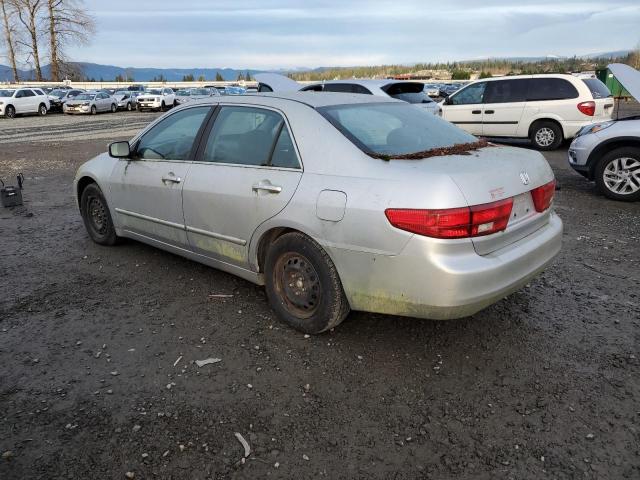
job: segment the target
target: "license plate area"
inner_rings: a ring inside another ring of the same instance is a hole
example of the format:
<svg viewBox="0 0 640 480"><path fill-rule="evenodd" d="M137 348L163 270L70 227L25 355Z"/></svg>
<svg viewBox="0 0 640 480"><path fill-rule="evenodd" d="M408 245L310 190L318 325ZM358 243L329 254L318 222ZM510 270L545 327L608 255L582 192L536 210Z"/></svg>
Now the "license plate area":
<svg viewBox="0 0 640 480"><path fill-rule="evenodd" d="M510 218L508 225L515 225L528 219L535 215L536 212L530 192L526 192L513 197L513 205Z"/></svg>

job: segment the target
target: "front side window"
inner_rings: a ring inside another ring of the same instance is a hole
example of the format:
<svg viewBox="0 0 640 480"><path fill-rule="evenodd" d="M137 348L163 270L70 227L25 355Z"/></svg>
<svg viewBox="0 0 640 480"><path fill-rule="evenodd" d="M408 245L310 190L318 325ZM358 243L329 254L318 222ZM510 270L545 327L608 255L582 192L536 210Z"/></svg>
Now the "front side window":
<svg viewBox="0 0 640 480"><path fill-rule="evenodd" d="M258 92L263 92L267 93L269 92L273 92L273 90L270 86L266 84L260 83L258 86Z"/></svg>
<svg viewBox="0 0 640 480"><path fill-rule="evenodd" d="M450 105L461 105L482 104L484 100L484 95L487 84L487 82L481 82L472 84L450 97Z"/></svg>
<svg viewBox="0 0 640 480"><path fill-rule="evenodd" d="M578 98L579 96L578 92L572 84L566 80L559 78L534 78L529 80L529 84L527 100L533 101L561 100Z"/></svg>
<svg viewBox="0 0 640 480"><path fill-rule="evenodd" d="M282 116L275 112L259 108L247 107L223 107L220 111L208 139L204 154L203 160L207 162L259 166L273 166L295 168L299 166L287 127Z"/></svg>
<svg viewBox="0 0 640 480"><path fill-rule="evenodd" d="M435 115L407 104L387 103L376 103L372 104L356 104L332 106L320 108L317 110L359 148L367 153L387 156L404 155L477 142L477 138Z"/></svg>
<svg viewBox="0 0 640 480"><path fill-rule="evenodd" d="M193 143L204 120L210 111L210 106L186 109L175 113L166 118L156 125L142 137L137 146L136 150L138 158L142 159L165 160L190 160Z"/></svg>
<svg viewBox="0 0 640 480"><path fill-rule="evenodd" d="M528 79L515 79L513 80L500 80L489 82L487 84L485 95L485 103L498 103L525 102L527 97Z"/></svg>

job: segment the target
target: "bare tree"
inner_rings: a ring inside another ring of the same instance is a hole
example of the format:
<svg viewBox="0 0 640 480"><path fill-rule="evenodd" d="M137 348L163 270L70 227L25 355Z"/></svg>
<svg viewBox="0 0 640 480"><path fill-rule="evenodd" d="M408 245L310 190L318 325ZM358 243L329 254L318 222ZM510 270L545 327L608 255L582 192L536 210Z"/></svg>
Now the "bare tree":
<svg viewBox="0 0 640 480"><path fill-rule="evenodd" d="M84 8L82 0L47 0L47 18L49 39L51 80L56 81L60 80L61 72L65 69L64 54L64 47L72 43L83 44L88 42L95 29L94 19L88 14Z"/></svg>
<svg viewBox="0 0 640 480"><path fill-rule="evenodd" d="M44 0L8 0L15 9L19 21L25 29L27 41L21 40L17 41L30 49L30 55L33 59L37 81L42 81L43 79L40 61L38 41L40 17L44 4Z"/></svg>
<svg viewBox="0 0 640 480"><path fill-rule="evenodd" d="M2 15L2 24L4 41L6 45L7 53L11 66L13 72L14 82L19 82L19 78L16 59L15 29L13 21L14 12L5 0L0 0L0 12Z"/></svg>

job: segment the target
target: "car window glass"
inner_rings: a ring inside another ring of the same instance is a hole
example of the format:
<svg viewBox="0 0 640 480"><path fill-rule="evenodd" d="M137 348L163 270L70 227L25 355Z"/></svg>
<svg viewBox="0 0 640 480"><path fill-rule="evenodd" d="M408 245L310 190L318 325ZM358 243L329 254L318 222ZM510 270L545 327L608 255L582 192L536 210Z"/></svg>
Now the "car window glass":
<svg viewBox="0 0 640 480"><path fill-rule="evenodd" d="M315 84L317 85L312 85L302 88L301 91L322 91L323 89L323 85L321 84Z"/></svg>
<svg viewBox="0 0 640 480"><path fill-rule="evenodd" d="M258 92L273 92L273 89L268 85L261 83L260 83L258 87Z"/></svg>
<svg viewBox="0 0 640 480"><path fill-rule="evenodd" d="M324 91L329 92L357 93L360 94L372 94L369 90L364 87L360 85L347 83L329 83L324 85Z"/></svg>
<svg viewBox="0 0 640 480"><path fill-rule="evenodd" d="M278 133L283 123L281 115L268 110L250 107L223 107L217 117L213 128L208 138L203 160L208 162L238 164L244 165L267 166Z"/></svg>
<svg viewBox="0 0 640 480"><path fill-rule="evenodd" d="M487 85L485 95L485 103L498 103L521 102L526 101L527 93L528 80L524 79L517 79L513 80L503 80L488 82Z"/></svg>
<svg viewBox="0 0 640 480"><path fill-rule="evenodd" d="M566 80L559 78L534 78L529 80L529 84L527 100L532 101L559 100L578 98L579 94L575 87Z"/></svg>
<svg viewBox="0 0 640 480"><path fill-rule="evenodd" d="M210 107L197 107L176 112L163 120L143 136L136 149L138 157L144 159L185 160L190 159L190 153L196 136L205 118L210 111Z"/></svg>
<svg viewBox="0 0 640 480"><path fill-rule="evenodd" d="M612 95L607 86L603 82L595 78L590 79L582 79L589 89L594 99L611 97Z"/></svg>
<svg viewBox="0 0 640 480"><path fill-rule="evenodd" d="M294 168L300 168L299 162L295 152L295 148L288 130L287 126L284 124L274 148L270 164L275 167Z"/></svg>
<svg viewBox="0 0 640 480"><path fill-rule="evenodd" d="M460 91L456 94L451 97L450 104L454 105L458 105L479 104L483 103L484 97L484 93L486 88L487 82L481 82L472 84Z"/></svg>

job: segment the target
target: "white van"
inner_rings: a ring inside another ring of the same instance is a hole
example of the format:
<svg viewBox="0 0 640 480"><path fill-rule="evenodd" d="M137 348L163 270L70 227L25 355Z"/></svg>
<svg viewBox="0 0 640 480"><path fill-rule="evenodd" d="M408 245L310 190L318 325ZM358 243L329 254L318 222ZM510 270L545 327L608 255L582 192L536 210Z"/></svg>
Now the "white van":
<svg viewBox="0 0 640 480"><path fill-rule="evenodd" d="M443 118L457 125L475 135L493 137L530 138L533 144L540 150L551 150L559 147L563 140L573 138L582 127L590 123L611 119L614 103L609 90L600 80L594 78L582 79L571 75L559 74L513 76L479 80L468 85L443 101L441 105Z"/></svg>

